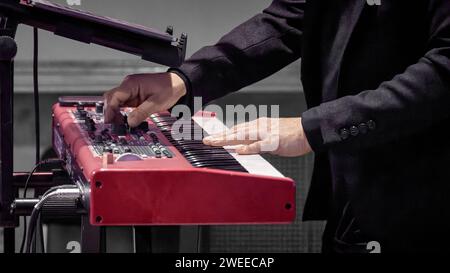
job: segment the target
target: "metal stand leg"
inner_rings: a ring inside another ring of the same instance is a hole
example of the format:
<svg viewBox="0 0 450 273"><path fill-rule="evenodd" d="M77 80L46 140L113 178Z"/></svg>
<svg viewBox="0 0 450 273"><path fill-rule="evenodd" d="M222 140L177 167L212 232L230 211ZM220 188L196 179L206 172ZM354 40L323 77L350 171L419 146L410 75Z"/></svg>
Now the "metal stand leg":
<svg viewBox="0 0 450 273"><path fill-rule="evenodd" d="M200 253L202 250L202 240L201 242L202 236L202 227L200 226L184 226L180 227L180 233L179 252L182 253Z"/></svg>
<svg viewBox="0 0 450 273"><path fill-rule="evenodd" d="M134 227L134 233L135 253L198 253L205 252L207 242L203 239L207 237L205 236L208 231L208 227L196 226L164 226L160 227Z"/></svg>
<svg viewBox="0 0 450 273"><path fill-rule="evenodd" d="M15 228L4 228L3 235L4 253L14 253L15 251Z"/></svg>
<svg viewBox="0 0 450 273"><path fill-rule="evenodd" d="M92 226L89 221L89 215L82 215L81 220L81 253L105 253L106 249L105 231L103 227Z"/></svg>
<svg viewBox="0 0 450 273"><path fill-rule="evenodd" d="M151 227L141 226L137 226L135 227L134 228L134 237L135 253L151 253L152 251L152 229Z"/></svg>
<svg viewBox="0 0 450 273"><path fill-rule="evenodd" d="M14 237L15 233L12 228L18 225L16 217L9 213L9 205L13 202L15 195L15 191L13 187L13 88L14 58L17 52L17 45L13 38L17 27L16 23L4 17L0 17L0 226L5 227L4 232L4 253L15 253Z"/></svg>

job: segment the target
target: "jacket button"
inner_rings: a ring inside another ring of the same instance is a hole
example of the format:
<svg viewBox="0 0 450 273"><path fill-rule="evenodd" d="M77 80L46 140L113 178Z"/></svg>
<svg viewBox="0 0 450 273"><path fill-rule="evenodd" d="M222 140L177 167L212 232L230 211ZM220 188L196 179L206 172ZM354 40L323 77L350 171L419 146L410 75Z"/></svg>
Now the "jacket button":
<svg viewBox="0 0 450 273"><path fill-rule="evenodd" d="M344 140L348 139L350 135L350 133L348 129L346 129L344 128L340 130L340 137Z"/></svg>
<svg viewBox="0 0 450 273"><path fill-rule="evenodd" d="M366 123L362 123L358 125L358 130L359 128L360 133L365 134L368 132L368 125L367 127Z"/></svg>
<svg viewBox="0 0 450 273"><path fill-rule="evenodd" d="M353 136L357 136L359 133L359 129L355 126L351 126L350 129L350 134Z"/></svg>
<svg viewBox="0 0 450 273"><path fill-rule="evenodd" d="M376 124L373 120L369 120L367 123L368 128L371 130L375 130L376 126Z"/></svg>

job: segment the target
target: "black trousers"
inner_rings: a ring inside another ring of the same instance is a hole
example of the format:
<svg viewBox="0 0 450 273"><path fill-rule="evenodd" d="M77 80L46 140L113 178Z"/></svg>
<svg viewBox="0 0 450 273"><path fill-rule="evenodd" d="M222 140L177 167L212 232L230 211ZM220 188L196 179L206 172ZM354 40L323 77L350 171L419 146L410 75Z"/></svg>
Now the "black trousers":
<svg viewBox="0 0 450 273"><path fill-rule="evenodd" d="M368 243L371 242L362 232L357 225L355 219L352 214L351 211L350 203L347 203L339 213L335 213L327 222L322 239L322 253L327 254L363 253L369 253L372 251L377 251L377 249L372 249Z"/></svg>
<svg viewBox="0 0 450 273"><path fill-rule="evenodd" d="M450 230L446 230L441 227L428 223L429 229L427 232L411 232L411 228L405 228L403 231L389 239L384 240L381 244L364 234L355 223L355 219L350 212L349 206L345 206L342 214L335 214L339 217L331 217L327 222L322 239L322 253L327 254L366 253L378 253L373 244L379 244L379 250L383 253L450 253Z"/></svg>

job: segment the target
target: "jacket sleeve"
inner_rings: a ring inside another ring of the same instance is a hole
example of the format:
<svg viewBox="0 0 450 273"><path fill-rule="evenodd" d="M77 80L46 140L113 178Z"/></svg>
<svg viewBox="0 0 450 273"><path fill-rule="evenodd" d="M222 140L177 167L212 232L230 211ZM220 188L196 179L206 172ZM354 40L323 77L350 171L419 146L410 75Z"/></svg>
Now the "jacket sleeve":
<svg viewBox="0 0 450 273"><path fill-rule="evenodd" d="M343 97L336 100L324 103L303 113L302 118L302 123L307 137L313 150L317 152L333 147L346 147L346 149L359 149L399 139L426 129L450 117L450 0L431 0L429 5L430 23L427 47L424 54L417 63L410 66L403 73L396 76L391 80L383 83L375 90L367 90L355 95Z"/></svg>
<svg viewBox="0 0 450 273"><path fill-rule="evenodd" d="M274 73L300 57L302 32L305 0L275 0L266 10L240 25L224 36L215 45L202 48L178 68L172 68L168 70L181 76L187 84L189 101L195 96L202 97L205 103L256 82Z"/></svg>

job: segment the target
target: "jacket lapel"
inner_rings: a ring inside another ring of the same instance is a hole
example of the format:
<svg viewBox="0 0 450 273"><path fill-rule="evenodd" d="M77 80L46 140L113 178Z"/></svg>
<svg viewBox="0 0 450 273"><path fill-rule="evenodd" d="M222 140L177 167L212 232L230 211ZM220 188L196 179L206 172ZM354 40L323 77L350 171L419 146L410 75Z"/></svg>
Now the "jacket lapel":
<svg viewBox="0 0 450 273"><path fill-rule="evenodd" d="M305 24L302 60L302 81L304 86L308 107L312 107L321 103L324 99L322 92L317 92L322 89L320 83L324 80L321 76L321 69L319 64L322 57L319 50L320 46L320 26L325 23L321 12L328 1L348 1L348 6L345 10L345 30L342 35L343 42L341 47L336 51L340 53L335 54L335 64L340 67L347 47L353 32L358 22L367 0L309 0L307 3L307 10L305 13ZM334 90L332 90L333 97L337 97L337 81Z"/></svg>
<svg viewBox="0 0 450 273"><path fill-rule="evenodd" d="M345 12L345 17L347 22L346 26L346 30L347 30L344 35L344 44L343 44L341 60L342 62L342 58L347 47L352 34L359 20L363 10L367 2L367 0L349 0L350 3L348 8ZM336 0L339 1L343 1L341 0Z"/></svg>
<svg viewBox="0 0 450 273"><path fill-rule="evenodd" d="M302 40L303 40L302 44L301 73L301 78L308 107L312 107L320 104L321 99L320 84L320 68L318 61L320 57L318 50L318 40L319 32L317 26L321 19L321 7L323 0L309 0L306 4L304 31Z"/></svg>

